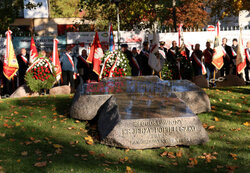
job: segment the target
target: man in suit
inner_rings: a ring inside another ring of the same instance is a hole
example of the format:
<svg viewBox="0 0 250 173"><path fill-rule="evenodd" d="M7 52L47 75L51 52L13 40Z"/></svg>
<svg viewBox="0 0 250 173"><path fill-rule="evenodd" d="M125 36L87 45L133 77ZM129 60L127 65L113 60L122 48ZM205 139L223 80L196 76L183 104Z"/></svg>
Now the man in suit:
<svg viewBox="0 0 250 173"><path fill-rule="evenodd" d="M225 71L227 76L228 75L230 71L230 65L232 62L233 57L232 56L232 52L231 47L227 45L227 38L223 38L222 41L222 45L224 54L223 58L224 62L224 64L220 71L221 73L222 78L224 75L225 77Z"/></svg>
<svg viewBox="0 0 250 173"><path fill-rule="evenodd" d="M66 50L60 57L60 59L62 70L63 85L68 85L70 83L71 88L71 92L74 92L75 90L75 82L77 70L76 63L77 65L77 60L71 51L71 47L69 44L66 48Z"/></svg>
<svg viewBox="0 0 250 173"><path fill-rule="evenodd" d="M139 63L142 73L142 75L152 75L153 71L151 67L148 64L149 56L150 52L149 48L149 44L148 42L144 42L143 44L143 48L138 56L138 59Z"/></svg>
<svg viewBox="0 0 250 173"><path fill-rule="evenodd" d="M236 38L234 38L233 41L232 48L231 46L232 54L232 60L231 64L234 76L235 74L236 76L236 61L238 46L238 42Z"/></svg>
<svg viewBox="0 0 250 173"><path fill-rule="evenodd" d="M18 85L18 86L22 86L25 82L25 75L29 65L29 54L28 56L27 52L25 48L23 48L20 50L20 54L17 56L18 66L19 64L19 69L17 73L18 75L18 79L17 79L19 84Z"/></svg>
<svg viewBox="0 0 250 173"><path fill-rule="evenodd" d="M249 83L249 77L250 63L250 41L248 41L247 44L245 51L246 57L246 66L244 72L245 70L245 78L248 85Z"/></svg>

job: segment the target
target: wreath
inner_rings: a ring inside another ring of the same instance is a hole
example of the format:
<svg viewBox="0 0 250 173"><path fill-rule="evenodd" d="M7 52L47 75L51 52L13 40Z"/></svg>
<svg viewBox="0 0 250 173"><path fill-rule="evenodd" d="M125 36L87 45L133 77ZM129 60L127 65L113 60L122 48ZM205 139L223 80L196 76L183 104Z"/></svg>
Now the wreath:
<svg viewBox="0 0 250 173"><path fill-rule="evenodd" d="M35 60L29 67L26 73L25 78L26 82L30 89L34 92L40 92L42 88L43 89L51 89L55 83L56 81L56 73L54 67L50 61L49 58L39 55Z"/></svg>
<svg viewBox="0 0 250 173"><path fill-rule="evenodd" d="M162 79L165 80L172 80L173 78L172 70L170 70L169 65L168 63L165 63L161 71Z"/></svg>
<svg viewBox="0 0 250 173"><path fill-rule="evenodd" d="M121 51L117 50L112 52L108 51L107 51L102 59L102 65L103 63L102 69L100 75L101 78L110 77L115 77L130 76L131 74L131 68L129 64L129 60L126 57Z"/></svg>

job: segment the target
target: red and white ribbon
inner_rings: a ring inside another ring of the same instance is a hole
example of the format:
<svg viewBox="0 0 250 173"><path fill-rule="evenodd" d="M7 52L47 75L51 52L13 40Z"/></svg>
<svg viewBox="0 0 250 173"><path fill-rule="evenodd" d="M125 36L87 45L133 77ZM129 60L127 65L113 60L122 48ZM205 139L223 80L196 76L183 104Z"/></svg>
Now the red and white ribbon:
<svg viewBox="0 0 250 173"><path fill-rule="evenodd" d="M250 49L248 48L246 48L245 50L246 54L245 52L246 56L246 57L250 63Z"/></svg>
<svg viewBox="0 0 250 173"><path fill-rule="evenodd" d="M116 56L116 59L113 65L110 70L109 77L114 77L112 76L114 72L114 70L116 67L117 60L118 58L118 53Z"/></svg>
<svg viewBox="0 0 250 173"><path fill-rule="evenodd" d="M72 66L73 70L74 73L73 78L76 79L75 68L73 60L71 56L67 53L66 52L66 57L67 55L68 59Z"/></svg>
<svg viewBox="0 0 250 173"><path fill-rule="evenodd" d="M231 48L232 52L232 56L237 56L237 53L233 50L235 49Z"/></svg>
<svg viewBox="0 0 250 173"><path fill-rule="evenodd" d="M25 56L21 55L21 57L25 64L29 63L28 62L27 58Z"/></svg>
<svg viewBox="0 0 250 173"><path fill-rule="evenodd" d="M197 56L193 51L193 56L196 63L200 66L202 70L202 74L205 75L207 73L206 70L206 69L203 63Z"/></svg>
<svg viewBox="0 0 250 173"><path fill-rule="evenodd" d="M104 61L104 63L102 67L101 72L99 76L99 79L102 79L102 75L105 69L106 69L106 65L108 61L113 55L113 53L109 54L111 55L108 55Z"/></svg>
<svg viewBox="0 0 250 173"><path fill-rule="evenodd" d="M89 67L89 65L85 59L81 56L79 56L82 61Z"/></svg>

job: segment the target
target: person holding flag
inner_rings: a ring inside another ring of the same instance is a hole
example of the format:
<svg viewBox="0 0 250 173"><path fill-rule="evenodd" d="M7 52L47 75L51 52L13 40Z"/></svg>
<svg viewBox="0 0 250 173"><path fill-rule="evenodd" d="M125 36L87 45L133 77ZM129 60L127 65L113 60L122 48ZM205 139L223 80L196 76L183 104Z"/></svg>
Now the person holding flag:
<svg viewBox="0 0 250 173"><path fill-rule="evenodd" d="M62 80L63 80L62 84L64 85L68 85L70 83L71 88L71 92L74 92L75 90L75 82L74 80L76 79L77 67L76 69L77 60L71 51L71 49L72 49L70 45L67 45L66 50L60 57L61 66L62 70Z"/></svg>
<svg viewBox="0 0 250 173"><path fill-rule="evenodd" d="M220 72L221 72L221 76L223 77L225 76L225 72L227 76L230 72L230 65L232 61L233 57L232 56L232 51L231 47L227 45L227 38L223 38L222 41L222 49L224 54L223 58L224 64L221 69Z"/></svg>
<svg viewBox="0 0 250 173"><path fill-rule="evenodd" d="M250 41L247 41L246 49L245 50L246 60L246 64L245 71L244 69L245 75L246 83L249 84L249 77L250 63Z"/></svg>
<svg viewBox="0 0 250 173"><path fill-rule="evenodd" d="M25 78L26 70L28 69L29 63L29 54L27 54L27 52L25 48L21 48L20 53L17 57L18 65L19 63L19 69L17 73L18 73L17 79L18 81L18 86L22 86L25 82Z"/></svg>
<svg viewBox="0 0 250 173"><path fill-rule="evenodd" d="M77 68L79 75L83 80L85 82L87 82L89 78L90 72L91 71L89 63L86 61L88 56L87 53L88 52L84 49L82 49L81 56L80 54L77 58Z"/></svg>
<svg viewBox="0 0 250 173"><path fill-rule="evenodd" d="M213 77L215 68L213 64L212 65L213 52L214 52L212 48L211 50L211 45L209 41L207 41L206 44L206 48L203 52L204 60L207 73L207 80L209 81L211 76L212 77Z"/></svg>
<svg viewBox="0 0 250 173"><path fill-rule="evenodd" d="M201 75L205 75L206 73L206 69L203 63L203 58L202 60L203 55L202 51L200 49L200 44L196 44L195 47L195 48L191 56L192 63L195 75L196 76Z"/></svg>
<svg viewBox="0 0 250 173"><path fill-rule="evenodd" d="M236 75L236 60L238 48L238 41L235 37L233 40L233 43L231 47L232 51L232 60L231 64L232 66L233 74Z"/></svg>

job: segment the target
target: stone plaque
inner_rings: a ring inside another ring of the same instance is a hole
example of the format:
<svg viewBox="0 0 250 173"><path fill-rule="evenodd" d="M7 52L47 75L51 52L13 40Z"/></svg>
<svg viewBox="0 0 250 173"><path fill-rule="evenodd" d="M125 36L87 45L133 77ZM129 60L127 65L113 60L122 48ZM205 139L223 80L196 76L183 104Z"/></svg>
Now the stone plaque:
<svg viewBox="0 0 250 173"><path fill-rule="evenodd" d="M160 95L153 95L129 94L127 95L120 95L114 96L106 102L99 115L98 125L98 129L103 144L124 148L137 149L153 148L158 147L181 145L196 145L208 141L208 136L199 119L185 104L185 103L175 96L163 97Z"/></svg>

